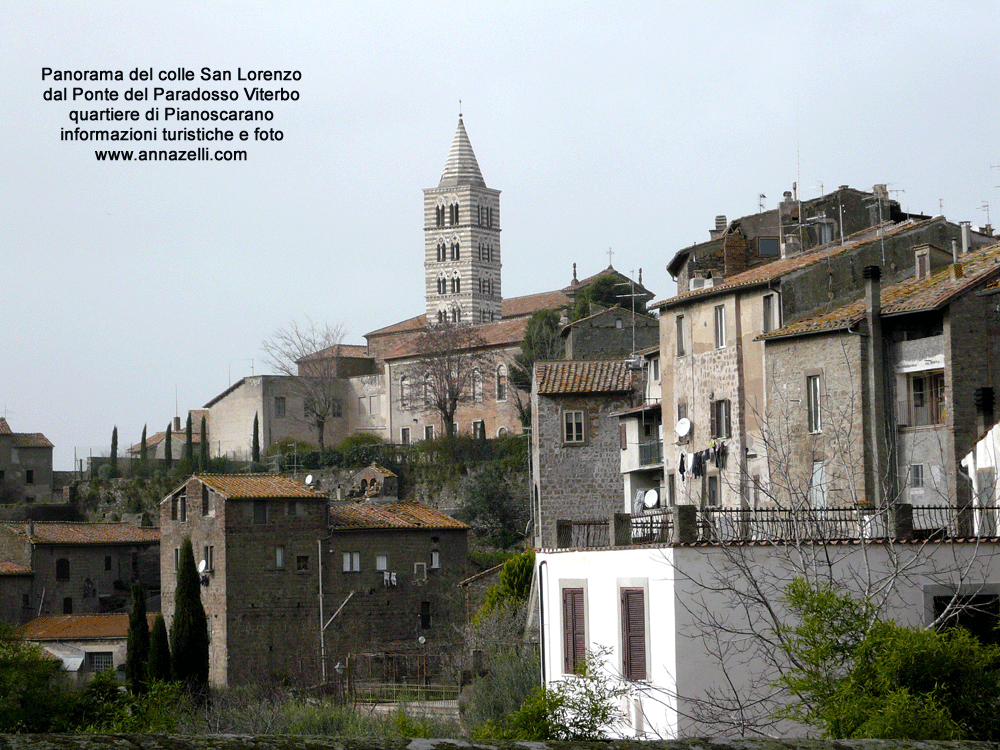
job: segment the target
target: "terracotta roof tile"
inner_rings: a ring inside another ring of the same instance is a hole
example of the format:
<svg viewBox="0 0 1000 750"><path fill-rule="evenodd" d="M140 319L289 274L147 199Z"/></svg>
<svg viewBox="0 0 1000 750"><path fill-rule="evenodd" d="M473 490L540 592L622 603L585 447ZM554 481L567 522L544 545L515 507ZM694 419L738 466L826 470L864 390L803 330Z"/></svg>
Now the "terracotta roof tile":
<svg viewBox="0 0 1000 750"><path fill-rule="evenodd" d="M653 303L649 309L660 309L670 307L695 297L707 296L737 288L765 284L779 278L784 275L846 252L854 252L858 247L882 241L879 237L870 235L871 230L867 230L862 238L842 244L832 243L808 250L785 258L781 258L732 276L715 286L688 291L669 299ZM944 222L943 217L935 217L930 219L920 220L911 219L887 228L884 232L885 238L925 228L937 222Z"/></svg>
<svg viewBox="0 0 1000 750"><path fill-rule="evenodd" d="M129 623L129 613L107 613L101 614L54 615L36 618L17 629L14 634L25 640L36 641L47 641L127 638ZM151 629L157 614L148 614L147 623Z"/></svg>
<svg viewBox="0 0 1000 750"><path fill-rule="evenodd" d="M5 417L0 417L0 435L7 435L12 434L12 432L7 421Z"/></svg>
<svg viewBox="0 0 1000 750"><path fill-rule="evenodd" d="M13 433L12 438L12 446L19 448L51 448L55 446L41 433Z"/></svg>
<svg viewBox="0 0 1000 750"><path fill-rule="evenodd" d="M0 561L0 575L18 575L33 574L33 571L29 568L10 561Z"/></svg>
<svg viewBox="0 0 1000 750"><path fill-rule="evenodd" d="M888 316L939 308L965 292L989 279L1000 275L1000 243L984 247L961 256L961 275L955 272L955 266L949 266L924 279L913 279L881 288L881 315ZM864 317L864 298L847 305L792 322L772 332L762 335L759 339L772 339L842 329L860 322Z"/></svg>
<svg viewBox="0 0 1000 750"><path fill-rule="evenodd" d="M422 314L375 330L365 334L365 338L376 336L424 330L427 326L426 315Z"/></svg>
<svg viewBox="0 0 1000 750"><path fill-rule="evenodd" d="M524 340L525 332L528 322L526 318L515 318L491 323L479 324L472 327L473 334L483 339L480 348L518 345ZM384 360L399 359L415 356L420 350L419 335L404 342L385 355Z"/></svg>
<svg viewBox="0 0 1000 750"><path fill-rule="evenodd" d="M5 527L37 544L62 544L75 545L98 544L131 544L158 543L160 539L159 528L137 527L127 523L101 523L33 522L33 531L29 536L28 531L29 524L4 524Z"/></svg>
<svg viewBox="0 0 1000 750"><path fill-rule="evenodd" d="M325 499L326 495L313 490L301 482L279 474L259 474L225 475L199 474L197 478L228 498L242 499L261 498L308 498Z"/></svg>
<svg viewBox="0 0 1000 750"><path fill-rule="evenodd" d="M332 505L330 509L330 520L331 530L377 529L469 529L467 525L437 510L418 502L404 501L385 503L373 503L361 501Z"/></svg>
<svg viewBox="0 0 1000 750"><path fill-rule="evenodd" d="M330 357L349 357L351 358L360 357L369 358L367 345L360 345L338 344L307 355L296 360L297 363L302 362Z"/></svg>
<svg viewBox="0 0 1000 750"><path fill-rule="evenodd" d="M565 361L536 363L535 374L539 394L561 394L608 392L626 392L631 390L631 374L623 360L589 360L587 361Z"/></svg>

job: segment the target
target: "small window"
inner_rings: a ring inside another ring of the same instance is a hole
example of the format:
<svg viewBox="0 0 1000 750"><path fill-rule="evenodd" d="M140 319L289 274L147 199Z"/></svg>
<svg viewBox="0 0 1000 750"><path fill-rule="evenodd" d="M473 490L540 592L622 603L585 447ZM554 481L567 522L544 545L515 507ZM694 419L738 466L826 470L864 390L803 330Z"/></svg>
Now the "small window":
<svg viewBox="0 0 1000 750"><path fill-rule="evenodd" d="M432 550L431 555L431 560L430 567L433 569L437 569L441 567L440 560L440 552L437 550Z"/></svg>
<svg viewBox="0 0 1000 750"><path fill-rule="evenodd" d="M677 315L675 318L675 327L676 331L675 335L676 339L676 352L678 357L686 355L686 343L685 334L684 315Z"/></svg>
<svg viewBox="0 0 1000 750"><path fill-rule="evenodd" d="M403 445L409 445L411 441L410 438L410 427L401 428L400 437L400 443Z"/></svg>
<svg viewBox="0 0 1000 750"><path fill-rule="evenodd" d="M651 379L654 383L660 381L659 364L659 358L658 357L651 359L650 364L651 375Z"/></svg>
<svg viewBox="0 0 1000 750"><path fill-rule="evenodd" d="M292 517L303 515L304 509L300 500L288 500L286 506L286 515Z"/></svg>
<svg viewBox="0 0 1000 750"><path fill-rule="evenodd" d="M427 578L427 564L423 562L416 562L414 565L414 580L419 581L425 581Z"/></svg>
<svg viewBox="0 0 1000 750"><path fill-rule="evenodd" d="M56 561L56 581L68 581L70 578L70 560L65 558L61 558Z"/></svg>
<svg viewBox="0 0 1000 750"><path fill-rule="evenodd" d="M828 489L826 480L825 469L825 461L821 460L814 460L812 463L812 473L810 489L810 507L813 509L825 509L827 506L827 493Z"/></svg>
<svg viewBox="0 0 1000 750"><path fill-rule="evenodd" d="M267 504L265 500L257 499L253 501L253 524L267 524Z"/></svg>
<svg viewBox="0 0 1000 750"><path fill-rule="evenodd" d="M941 424L945 423L945 400L944 373L940 372L928 372L910 375L907 380L910 424L914 426Z"/></svg>
<svg viewBox="0 0 1000 750"><path fill-rule="evenodd" d="M687 418L687 405L686 401L680 401L677 405L677 417L678 421Z"/></svg>
<svg viewBox="0 0 1000 750"><path fill-rule="evenodd" d="M565 411L563 420L564 428L564 443L583 443L585 439L584 426L584 411Z"/></svg>
<svg viewBox="0 0 1000 750"><path fill-rule="evenodd" d="M775 295L773 294L767 294L762 297L762 315L763 321L761 330L765 333L775 330L777 327L775 319Z"/></svg>
<svg viewBox="0 0 1000 750"><path fill-rule="evenodd" d="M485 424L483 420L474 420L472 424L472 434L474 438L480 439L484 439L486 435L485 430Z"/></svg>
<svg viewBox="0 0 1000 750"><path fill-rule="evenodd" d="M358 396L358 414L362 416L367 414L367 398L364 396Z"/></svg>
<svg viewBox="0 0 1000 750"><path fill-rule="evenodd" d="M496 401L507 401L507 369L506 365L502 364L498 366L496 373Z"/></svg>
<svg viewBox="0 0 1000 750"><path fill-rule="evenodd" d="M343 552L343 572L360 572L360 552L354 551L356 552Z"/></svg>
<svg viewBox="0 0 1000 750"><path fill-rule="evenodd" d="M715 343L715 349L723 348L727 345L726 331L725 308L724 304L714 307L714 321Z"/></svg>
<svg viewBox="0 0 1000 750"><path fill-rule="evenodd" d="M719 475L711 475L707 477L707 506L716 507L721 504L719 479Z"/></svg>
<svg viewBox="0 0 1000 750"><path fill-rule="evenodd" d="M62 614L73 614L73 601L72 597L65 597L63 600Z"/></svg>
<svg viewBox="0 0 1000 750"><path fill-rule="evenodd" d="M909 468L909 483L911 488L924 488L924 478L923 465L918 463L919 464L911 464Z"/></svg>
<svg viewBox="0 0 1000 750"><path fill-rule="evenodd" d="M283 546L277 546L275 549L275 569L283 569L285 566L285 550Z"/></svg>
<svg viewBox="0 0 1000 750"><path fill-rule="evenodd" d="M778 238L758 238L758 254L762 257L777 257L780 253L780 247Z"/></svg>
<svg viewBox="0 0 1000 750"><path fill-rule="evenodd" d="M420 625L421 629L429 629L431 626L431 616L430 601L422 601L420 611Z"/></svg>
<svg viewBox="0 0 1000 750"><path fill-rule="evenodd" d="M730 403L729 399L710 401L710 427L711 437L716 438L727 438L731 437L731 424Z"/></svg>
<svg viewBox="0 0 1000 750"><path fill-rule="evenodd" d="M929 249L923 249L916 252L916 271L915 275L917 280L925 279L930 275L929 254Z"/></svg>
<svg viewBox="0 0 1000 750"><path fill-rule="evenodd" d="M205 516L209 515L210 509L210 494L208 486L202 483L202 515Z"/></svg>
<svg viewBox="0 0 1000 750"><path fill-rule="evenodd" d="M424 428L424 440L434 440L434 425L426 425Z"/></svg>
<svg viewBox="0 0 1000 750"><path fill-rule="evenodd" d="M26 484L34 484L34 470L30 469L27 469L25 475L25 480Z"/></svg>
<svg viewBox="0 0 1000 750"><path fill-rule="evenodd" d="M112 558L110 555L106 555L104 561L104 571L112 571Z"/></svg>
<svg viewBox="0 0 1000 750"><path fill-rule="evenodd" d="M822 428L821 397L821 380L819 375L812 375L806 377L806 394L808 431L812 433L819 433Z"/></svg>
<svg viewBox="0 0 1000 750"><path fill-rule="evenodd" d="M309 555L298 555L296 558L296 571L309 571Z"/></svg>
<svg viewBox="0 0 1000 750"><path fill-rule="evenodd" d="M179 522L185 523L187 519L186 492L180 494L179 501Z"/></svg>
<svg viewBox="0 0 1000 750"><path fill-rule="evenodd" d="M22 594L22 608L26 609L30 607L30 598L29 594Z"/></svg>
<svg viewBox="0 0 1000 750"><path fill-rule="evenodd" d="M180 552L179 548L174 548L174 569L176 573L179 569L179 564Z"/></svg>
<svg viewBox="0 0 1000 750"><path fill-rule="evenodd" d="M274 396L274 416L277 418L284 418L286 415L286 398L283 396Z"/></svg>
<svg viewBox="0 0 1000 750"><path fill-rule="evenodd" d="M87 652L86 657L88 671L95 673L101 673L113 669L113 656L112 652Z"/></svg>
<svg viewBox="0 0 1000 750"><path fill-rule="evenodd" d="M388 556L384 554L379 554L375 556L375 571L388 571Z"/></svg>
<svg viewBox="0 0 1000 750"><path fill-rule="evenodd" d="M330 403L330 413L331 417L336 417L338 418L343 416L343 407L341 399L332 399Z"/></svg>

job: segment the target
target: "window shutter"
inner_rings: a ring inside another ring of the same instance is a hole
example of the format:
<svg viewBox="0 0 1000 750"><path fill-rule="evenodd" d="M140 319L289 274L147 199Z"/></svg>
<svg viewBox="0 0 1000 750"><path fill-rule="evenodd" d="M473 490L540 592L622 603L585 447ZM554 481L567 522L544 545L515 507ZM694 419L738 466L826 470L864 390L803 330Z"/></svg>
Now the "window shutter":
<svg viewBox="0 0 1000 750"><path fill-rule="evenodd" d="M710 437L718 437L718 432L717 407L717 402L711 400L710 405Z"/></svg>
<svg viewBox="0 0 1000 750"><path fill-rule="evenodd" d="M564 658L564 673L574 674L578 666L583 664L585 659L584 606L583 588L579 588L563 589Z"/></svg>
<svg viewBox="0 0 1000 750"><path fill-rule="evenodd" d="M621 591L622 603L623 633L623 676L629 680L646 680L645 623L644 590L640 588L626 588Z"/></svg>
<svg viewBox="0 0 1000 750"><path fill-rule="evenodd" d="M724 404L725 420L725 428L724 437L730 438L732 433L731 434L730 406L730 402L728 399L723 402Z"/></svg>
<svg viewBox="0 0 1000 750"><path fill-rule="evenodd" d="M623 422L620 426L620 448L622 451L627 450L627 433L626 426Z"/></svg>

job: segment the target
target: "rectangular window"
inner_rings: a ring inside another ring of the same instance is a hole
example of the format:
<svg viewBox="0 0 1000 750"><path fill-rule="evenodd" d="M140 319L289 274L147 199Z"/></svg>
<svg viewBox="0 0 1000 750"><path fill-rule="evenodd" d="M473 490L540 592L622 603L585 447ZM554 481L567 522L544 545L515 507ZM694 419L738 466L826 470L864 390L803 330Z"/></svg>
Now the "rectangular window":
<svg viewBox="0 0 1000 750"><path fill-rule="evenodd" d="M214 545L208 546L207 564L207 568L210 572L214 570Z"/></svg>
<svg viewBox="0 0 1000 750"><path fill-rule="evenodd" d="M938 371L910 375L907 380L909 411L909 422L911 426L941 424L945 423L945 401L944 376L943 372Z"/></svg>
<svg viewBox="0 0 1000 750"><path fill-rule="evenodd" d="M424 440L434 440L434 425L426 425L424 429Z"/></svg>
<svg viewBox="0 0 1000 750"><path fill-rule="evenodd" d="M418 581L425 581L427 578L427 564L424 562L415 562L414 565L414 579Z"/></svg>
<svg viewBox="0 0 1000 750"><path fill-rule="evenodd" d="M811 375L806 377L806 397L808 430L812 433L819 433L822 428L821 399L821 380L819 375Z"/></svg>
<svg viewBox="0 0 1000 750"><path fill-rule="evenodd" d="M367 398L361 395L358 399L358 414L363 415L367 414Z"/></svg>
<svg viewBox="0 0 1000 750"><path fill-rule="evenodd" d="M1000 632L997 627L1000 616L1000 598L995 594L973 594L961 596L933 596L934 620L940 619L947 610L951 609L951 616L942 623L941 628L963 627L984 644L997 644L1000 639Z"/></svg>
<svg viewBox="0 0 1000 750"><path fill-rule="evenodd" d="M343 552L343 572L360 572L360 552Z"/></svg>
<svg viewBox="0 0 1000 750"><path fill-rule="evenodd" d="M267 524L267 505L265 500L257 499L253 501L253 524Z"/></svg>
<svg viewBox="0 0 1000 750"><path fill-rule="evenodd" d="M916 253L916 269L915 278L918 280L926 278L929 276L929 250L923 250Z"/></svg>
<svg viewBox="0 0 1000 750"><path fill-rule="evenodd" d="M977 501L980 506L993 506L995 503L995 484L996 482L994 469L981 469L977 471Z"/></svg>
<svg viewBox="0 0 1000 750"><path fill-rule="evenodd" d="M286 507L286 515L289 516L295 517L303 514L303 507L300 501L296 500L288 500Z"/></svg>
<svg viewBox="0 0 1000 750"><path fill-rule="evenodd" d="M208 485L202 484L202 515L207 516L210 511L210 497Z"/></svg>
<svg viewBox="0 0 1000 750"><path fill-rule="evenodd" d="M283 396L274 396L274 416L277 418L284 418L286 415L286 398Z"/></svg>
<svg viewBox="0 0 1000 750"><path fill-rule="evenodd" d="M716 438L727 438L731 437L731 430L730 401L727 399L710 402L710 429L711 437Z"/></svg>
<svg viewBox="0 0 1000 750"><path fill-rule="evenodd" d="M187 518L186 497L186 493L182 493L179 498L179 521L182 523L186 522Z"/></svg>
<svg viewBox="0 0 1000 750"><path fill-rule="evenodd" d="M679 420L687 418L687 406L686 401L682 401L677 403L677 418L679 422Z"/></svg>
<svg viewBox="0 0 1000 750"><path fill-rule="evenodd" d="M653 358L650 365L651 373L651 379L654 383L659 382L660 378L659 369L659 358Z"/></svg>
<svg viewBox="0 0 1000 750"><path fill-rule="evenodd" d="M763 237L758 239L758 254L762 257L777 257L780 253L780 247L778 238L765 238Z"/></svg>
<svg viewBox="0 0 1000 750"><path fill-rule="evenodd" d="M379 396L375 395L369 396L369 413L372 415L377 415L380 410L380 401Z"/></svg>
<svg viewBox="0 0 1000 750"><path fill-rule="evenodd" d="M827 506L827 486L825 474L825 462L822 460L814 460L812 463L812 473L810 489L810 507L814 509L825 509Z"/></svg>
<svg viewBox="0 0 1000 750"><path fill-rule="evenodd" d="M388 556L384 554L380 554L375 556L375 571L388 571Z"/></svg>
<svg viewBox="0 0 1000 750"><path fill-rule="evenodd" d="M277 546L275 549L275 568L280 570L285 568L285 550L283 546Z"/></svg>
<svg viewBox="0 0 1000 750"><path fill-rule="evenodd" d="M714 308L714 320L715 348L724 348L727 342L726 337L725 305L719 305Z"/></svg>
<svg viewBox="0 0 1000 750"><path fill-rule="evenodd" d="M684 315L677 315L675 318L675 322L676 352L678 357L686 355L686 343L685 336Z"/></svg>
<svg viewBox="0 0 1000 750"><path fill-rule="evenodd" d="M440 560L440 552L437 550L432 550L431 555L431 560L430 567L433 569L437 569L441 567Z"/></svg>
<svg viewBox="0 0 1000 750"><path fill-rule="evenodd" d="M775 317L775 294L765 294L762 299L762 315L763 321L762 330L765 334L777 328Z"/></svg>
<svg viewBox="0 0 1000 750"><path fill-rule="evenodd" d="M27 469L25 475L25 482L30 485L34 483L34 470L30 469Z"/></svg>
<svg viewBox="0 0 1000 750"><path fill-rule="evenodd" d="M622 674L625 679L635 681L647 679L646 658L646 628L645 621L644 588L622 588L621 593L622 635Z"/></svg>
<svg viewBox="0 0 1000 750"><path fill-rule="evenodd" d="M912 464L909 468L909 483L911 488L924 488L924 479L923 464Z"/></svg>
<svg viewBox="0 0 1000 750"><path fill-rule="evenodd" d="M63 614L73 614L73 601L72 597L65 597L63 600Z"/></svg>
<svg viewBox="0 0 1000 750"><path fill-rule="evenodd" d="M586 650L584 594L583 588L566 588L562 590L563 600L563 663L564 673L574 674L585 664Z"/></svg>
<svg viewBox="0 0 1000 750"><path fill-rule="evenodd" d="M95 673L101 673L113 669L113 656L112 652L87 652L86 657L88 671Z"/></svg>
<svg viewBox="0 0 1000 750"><path fill-rule="evenodd" d="M309 555L298 555L296 558L296 571L309 571Z"/></svg>
<svg viewBox="0 0 1000 750"><path fill-rule="evenodd" d="M56 581L68 581L70 578L70 561L66 558L61 558L56 561L55 571L56 569Z"/></svg>
<svg viewBox="0 0 1000 750"><path fill-rule="evenodd" d="M400 439L400 443L403 445L409 445L411 441L410 440L410 427L401 428Z"/></svg>
<svg viewBox="0 0 1000 750"><path fill-rule="evenodd" d="M104 571L112 571L112 556L105 556L104 565Z"/></svg>
<svg viewBox="0 0 1000 750"><path fill-rule="evenodd" d="M429 629L431 626L431 618L430 601L421 601L420 618L420 625L421 629Z"/></svg>
<svg viewBox="0 0 1000 750"><path fill-rule="evenodd" d="M179 564L180 552L179 548L174 548L174 569L176 573L179 569Z"/></svg>
<svg viewBox="0 0 1000 750"><path fill-rule="evenodd" d="M584 443L584 411L566 411L564 414L564 443Z"/></svg>
<svg viewBox="0 0 1000 750"><path fill-rule="evenodd" d="M716 507L720 505L720 494L719 475L711 475L707 477L707 506Z"/></svg>
<svg viewBox="0 0 1000 750"><path fill-rule="evenodd" d="M485 424L483 420L475 420L472 424L472 434L474 438L480 439L485 438Z"/></svg>

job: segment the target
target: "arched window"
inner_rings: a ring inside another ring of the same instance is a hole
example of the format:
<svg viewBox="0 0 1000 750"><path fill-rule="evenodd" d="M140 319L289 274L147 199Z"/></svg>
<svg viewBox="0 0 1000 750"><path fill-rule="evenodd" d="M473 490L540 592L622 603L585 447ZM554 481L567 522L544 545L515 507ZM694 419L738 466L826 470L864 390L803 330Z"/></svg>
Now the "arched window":
<svg viewBox="0 0 1000 750"><path fill-rule="evenodd" d="M472 396L474 401L479 402L483 402L483 377L481 369L477 368L473 370L472 379Z"/></svg>
<svg viewBox="0 0 1000 750"><path fill-rule="evenodd" d="M460 293L461 289L461 281L460 277L456 275L451 280L451 289L452 293Z"/></svg>
<svg viewBox="0 0 1000 750"><path fill-rule="evenodd" d="M483 260L489 262L491 258L491 247L487 244L484 248L484 255Z"/></svg>
<svg viewBox="0 0 1000 750"><path fill-rule="evenodd" d="M461 310L458 306L452 307L452 323L457 324L461 322Z"/></svg>
<svg viewBox="0 0 1000 750"><path fill-rule="evenodd" d="M450 225L457 225L459 222L459 205L456 201L450 205Z"/></svg>
<svg viewBox="0 0 1000 750"><path fill-rule="evenodd" d="M410 400L410 382L409 377L404 375L400 381L400 401L401 407L405 409L409 408Z"/></svg>
<svg viewBox="0 0 1000 750"><path fill-rule="evenodd" d="M436 208L436 227L443 227L445 224L445 207L443 204L439 204Z"/></svg>
<svg viewBox="0 0 1000 750"><path fill-rule="evenodd" d="M437 310L437 321L440 325L446 321L446 314L444 310Z"/></svg>
<svg viewBox="0 0 1000 750"><path fill-rule="evenodd" d="M502 364L497 367L496 374L496 397L497 401L507 401L507 369L506 365Z"/></svg>
<svg viewBox="0 0 1000 750"><path fill-rule="evenodd" d="M437 288L438 294L443 295L447 293L447 280L443 272L439 274L437 281Z"/></svg>
<svg viewBox="0 0 1000 750"><path fill-rule="evenodd" d="M460 244L458 241L454 241L451 245L451 260L460 260Z"/></svg>
<svg viewBox="0 0 1000 750"><path fill-rule="evenodd" d="M446 248L446 244L443 240L438 242L437 249L437 261L442 262L446 260L446 254L447 250Z"/></svg>
<svg viewBox="0 0 1000 750"><path fill-rule="evenodd" d="M424 406L428 407L433 405L433 380L431 374L424 375L423 386L423 396Z"/></svg>
<svg viewBox="0 0 1000 750"><path fill-rule="evenodd" d="M501 427L498 429L497 436L499 437L503 437L507 435L508 435L508 429L505 427Z"/></svg>

